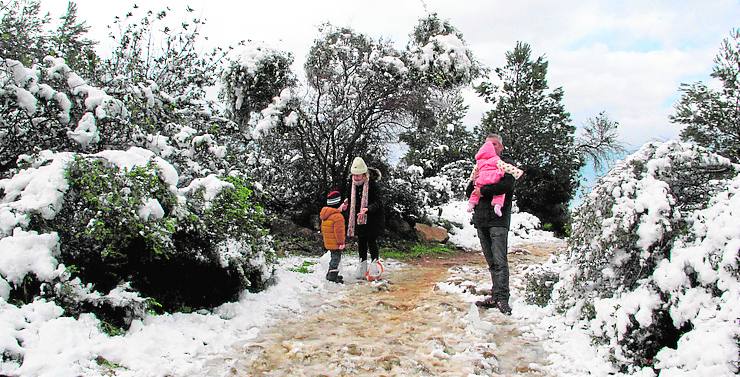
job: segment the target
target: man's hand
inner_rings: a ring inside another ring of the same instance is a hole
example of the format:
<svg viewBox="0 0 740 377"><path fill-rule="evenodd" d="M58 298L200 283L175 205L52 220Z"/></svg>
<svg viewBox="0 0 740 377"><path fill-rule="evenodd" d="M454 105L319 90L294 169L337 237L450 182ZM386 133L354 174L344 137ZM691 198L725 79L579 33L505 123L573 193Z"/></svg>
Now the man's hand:
<svg viewBox="0 0 740 377"><path fill-rule="evenodd" d="M346 248L346 244L342 244L338 246L339 251L340 250L344 250Z"/></svg>
<svg viewBox="0 0 740 377"><path fill-rule="evenodd" d="M340 206L338 209L342 212L343 212L347 209L348 205L348 203L346 199L345 200Z"/></svg>
<svg viewBox="0 0 740 377"><path fill-rule="evenodd" d="M359 213L359 215L364 215L368 212L368 208L366 207L363 208L362 207Z"/></svg>

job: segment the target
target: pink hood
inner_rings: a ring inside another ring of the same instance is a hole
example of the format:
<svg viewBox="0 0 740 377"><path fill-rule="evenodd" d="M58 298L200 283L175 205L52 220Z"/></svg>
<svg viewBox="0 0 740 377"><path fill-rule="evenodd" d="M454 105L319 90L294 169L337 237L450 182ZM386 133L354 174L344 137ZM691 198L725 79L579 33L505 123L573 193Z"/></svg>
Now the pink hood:
<svg viewBox="0 0 740 377"><path fill-rule="evenodd" d="M490 142L486 142L479 150L477 154L475 155L475 159L478 161L483 160L487 160L491 158L498 157L498 156L492 143Z"/></svg>

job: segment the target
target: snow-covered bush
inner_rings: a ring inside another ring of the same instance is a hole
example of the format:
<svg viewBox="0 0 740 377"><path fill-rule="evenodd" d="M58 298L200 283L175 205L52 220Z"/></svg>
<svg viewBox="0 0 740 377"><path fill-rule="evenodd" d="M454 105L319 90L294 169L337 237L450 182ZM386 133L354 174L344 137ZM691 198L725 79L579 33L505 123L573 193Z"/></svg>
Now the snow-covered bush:
<svg viewBox="0 0 740 377"><path fill-rule="evenodd" d="M454 194L452 190L452 182L444 175L422 178L423 168L416 166L399 166L392 170L387 192L384 199L390 204L389 208L391 216L396 216L408 221L417 222L425 216L425 208L447 203Z"/></svg>
<svg viewBox="0 0 740 377"><path fill-rule="evenodd" d="M552 256L549 261L541 265L533 265L528 267L525 274L526 285L525 292L525 300L528 304L532 304L540 306L545 306L549 303L554 285L559 279L559 271L556 256Z"/></svg>
<svg viewBox="0 0 740 377"><path fill-rule="evenodd" d="M105 90L90 84L70 69L63 59L47 57L42 64L26 67L20 62L9 59L0 59L0 119L0 170L1 174L14 167L19 157L48 149L70 151L97 151L107 148L124 146L142 137L138 127L128 122L129 112L123 102L107 94Z"/></svg>
<svg viewBox="0 0 740 377"><path fill-rule="evenodd" d="M449 197L457 199L465 199L465 193L474 164L474 160L471 158L466 160L459 160L448 164L442 167L438 175L444 178L450 182L450 190Z"/></svg>
<svg viewBox="0 0 740 377"><path fill-rule="evenodd" d="M193 180L188 187L177 189L178 174L171 164L142 148L132 148L127 151L106 150L94 155L43 152L24 170L0 183L0 295L25 304L41 296L57 301L71 316L90 311L117 327L125 327L146 309L181 310L214 306L237 299L242 289L261 290L272 278L275 259L270 240L263 226L264 216L245 177L236 175L220 178L215 175Z"/></svg>
<svg viewBox="0 0 740 377"><path fill-rule="evenodd" d="M597 185L574 214L573 231L567 255L559 264L559 280L554 286L550 304L571 320L588 321L593 337L610 348L613 362L623 370L632 371L645 367L681 375L701 370L709 375L727 375L737 373L739 332L736 321L740 314L740 276L738 268L738 253L740 249L740 228L736 225L740 210L740 169L725 158L692 144L669 142L647 144L612 169Z"/></svg>

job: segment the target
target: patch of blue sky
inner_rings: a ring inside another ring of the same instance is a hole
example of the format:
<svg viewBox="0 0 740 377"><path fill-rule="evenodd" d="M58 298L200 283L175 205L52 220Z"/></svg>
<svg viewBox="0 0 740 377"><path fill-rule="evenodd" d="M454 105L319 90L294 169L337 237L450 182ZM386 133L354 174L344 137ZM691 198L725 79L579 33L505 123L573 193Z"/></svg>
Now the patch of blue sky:
<svg viewBox="0 0 740 377"><path fill-rule="evenodd" d="M579 188L574 196L569 203L569 207L571 210L579 206L583 200L583 197L589 193L600 178L607 174L617 161L622 160L630 154L635 152L635 150L629 151L622 154L615 154L606 166L601 169L596 169L592 161L588 161L580 170L581 182Z"/></svg>
<svg viewBox="0 0 740 377"><path fill-rule="evenodd" d="M600 30L586 35L568 44L566 48L570 50L576 50L590 47L596 45L603 45L613 51L622 51L645 52L658 51L664 48L664 43L656 39L631 37L614 31L604 30Z"/></svg>

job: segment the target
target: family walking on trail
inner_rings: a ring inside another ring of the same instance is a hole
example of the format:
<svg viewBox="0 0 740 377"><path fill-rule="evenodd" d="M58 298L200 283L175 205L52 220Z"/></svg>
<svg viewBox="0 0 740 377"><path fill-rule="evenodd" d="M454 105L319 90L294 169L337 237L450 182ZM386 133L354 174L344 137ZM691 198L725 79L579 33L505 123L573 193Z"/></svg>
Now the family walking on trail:
<svg viewBox="0 0 740 377"><path fill-rule="evenodd" d="M522 177L525 172L501 159L504 147L501 135L489 134L476 156L476 163L466 189L466 195L469 199L467 211L473 212L472 222L476 229L492 281L491 295L475 304L481 308L496 308L506 315L512 314L509 304L509 274L507 253L513 191L516 180ZM351 166L350 193L349 198L342 201L342 194L336 189L327 194L326 206L320 211L321 225L325 248L330 251L331 257L326 279L340 284L345 280L339 273L341 254L346 247L346 239L356 236L360 262L354 278L371 280L380 274L379 249L377 241L385 226L382 192L379 183L382 176L379 170L368 167L362 157L356 157ZM346 228L343 214L349 207L349 211ZM368 266L368 250L372 261Z"/></svg>

